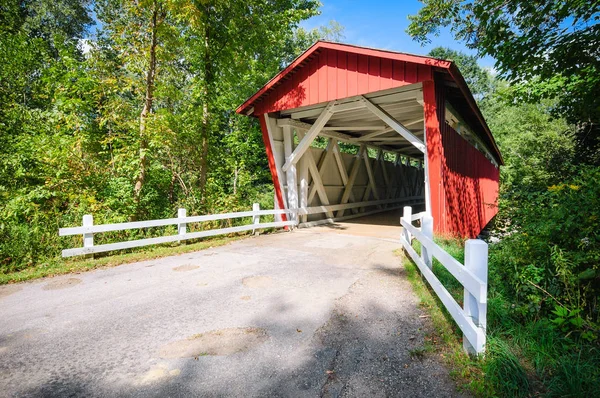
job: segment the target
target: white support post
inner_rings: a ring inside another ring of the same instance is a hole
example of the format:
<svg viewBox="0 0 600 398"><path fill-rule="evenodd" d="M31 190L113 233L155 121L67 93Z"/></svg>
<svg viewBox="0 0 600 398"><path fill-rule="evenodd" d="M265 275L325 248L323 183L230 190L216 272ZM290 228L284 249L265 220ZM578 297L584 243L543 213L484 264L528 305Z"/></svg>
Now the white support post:
<svg viewBox="0 0 600 398"><path fill-rule="evenodd" d="M293 210L298 209L298 191L296 179L297 175L296 166L294 163L286 172L287 199L288 209ZM289 126L283 126L284 150L286 161L291 155L293 151L293 129ZM291 216L292 221L298 222L298 217L297 213L292 213Z"/></svg>
<svg viewBox="0 0 600 398"><path fill-rule="evenodd" d="M178 224L178 234L180 237L184 237L186 235L187 231L187 224L184 222L182 222ZM186 209L182 208L178 208L178 218L181 219L185 219L187 215L186 214Z"/></svg>
<svg viewBox="0 0 600 398"><path fill-rule="evenodd" d="M411 223L412 217L412 207L410 206L405 206L403 209L403 213L402 220L403 218L406 222ZM409 245L411 244L411 235L409 231L405 228L403 228L403 232L404 238Z"/></svg>
<svg viewBox="0 0 600 398"><path fill-rule="evenodd" d="M253 223L256 227L257 226L260 224L260 215L258 214L254 214L253 217ZM253 212L259 212L260 210L260 204L258 203L253 203L253 209L252 207ZM253 229L252 232L254 235L258 235L258 231L255 229Z"/></svg>
<svg viewBox="0 0 600 398"><path fill-rule="evenodd" d="M421 232L427 237L433 240L433 218L427 214L421 218ZM423 244L421 247L421 257L423 261L429 269L432 269L432 256Z"/></svg>
<svg viewBox="0 0 600 398"><path fill-rule="evenodd" d="M483 333L479 335L484 336L472 344L463 335L463 348L469 354L475 355L483 353L485 346L485 334L487 322L487 290L485 296L479 301L465 289L464 294L464 311L466 316L471 318L475 325L481 329ZM476 239L471 239L466 241L465 250L465 267L472 272L487 285L488 275L488 245L484 241Z"/></svg>
<svg viewBox="0 0 600 398"><path fill-rule="evenodd" d="M298 167L299 193L299 208L305 210L308 206L308 185L309 175L308 160L305 153L299 161L297 165ZM305 214L301 216L301 222L307 222L307 215Z"/></svg>
<svg viewBox="0 0 600 398"><path fill-rule="evenodd" d="M92 233L84 233L83 236L83 247L85 248L94 246L94 237L93 239L94 234ZM83 216L83 218L82 223L83 227L91 227L94 225L93 222L93 216L89 214Z"/></svg>

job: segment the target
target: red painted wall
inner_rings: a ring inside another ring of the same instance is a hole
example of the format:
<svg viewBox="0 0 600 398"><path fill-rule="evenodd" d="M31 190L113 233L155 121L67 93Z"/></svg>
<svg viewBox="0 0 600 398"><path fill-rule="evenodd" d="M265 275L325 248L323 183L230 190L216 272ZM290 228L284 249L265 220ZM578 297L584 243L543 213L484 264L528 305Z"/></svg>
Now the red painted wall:
<svg viewBox="0 0 600 398"><path fill-rule="evenodd" d="M275 88L254 106L256 115L301 107L368 93L402 86L432 79L432 67L428 65L421 65L413 63L331 49L323 48L301 67Z"/></svg>
<svg viewBox="0 0 600 398"><path fill-rule="evenodd" d="M499 180L499 170L481 153L445 122L441 127L444 153L442 176L444 187L444 221L446 230L463 236L476 237L485 226L497 213L497 207Z"/></svg>
<svg viewBox="0 0 600 398"><path fill-rule="evenodd" d="M497 213L497 207L499 180L499 170L480 152L476 149L445 122L445 85L423 82L423 93L425 105L426 133L428 152L428 172L430 184L432 215L434 219L434 229L436 233L457 235L474 238Z"/></svg>

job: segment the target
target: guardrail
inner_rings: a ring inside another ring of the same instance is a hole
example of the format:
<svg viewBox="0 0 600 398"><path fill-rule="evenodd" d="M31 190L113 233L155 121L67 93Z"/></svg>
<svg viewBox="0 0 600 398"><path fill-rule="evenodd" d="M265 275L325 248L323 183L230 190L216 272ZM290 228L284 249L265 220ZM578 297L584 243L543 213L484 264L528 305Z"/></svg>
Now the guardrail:
<svg viewBox="0 0 600 398"><path fill-rule="evenodd" d="M487 275L488 247L486 243L480 240L474 239L467 240L465 247L465 256L464 265L452 257L433 241L433 219L428 214L420 213L421 225L420 229L412 225L417 218L412 215L412 207L406 206L401 221L403 232L401 243L455 321L463 333L463 348L470 354L480 354L485 350L486 334L487 288ZM464 303L462 308L451 295L434 274L432 268L432 260L434 256L464 287ZM420 257L410 244L414 236L421 244L421 254Z"/></svg>
<svg viewBox="0 0 600 398"><path fill-rule="evenodd" d="M250 211L187 217L185 209L179 209L177 218L109 224L94 225L92 215L84 215L81 227L59 228L59 236L83 235L83 247L62 250L62 257L77 256L144 246L155 244L166 243L246 231L269 228L277 228L296 225L296 221L290 220L265 223L260 223L260 216L271 215L292 214L291 210L260 210L259 203L254 203L252 212ZM164 226L178 225L178 234L166 236L99 245L94 245L94 234L106 232ZM252 224L187 233L187 224L200 222L239 218L252 217Z"/></svg>

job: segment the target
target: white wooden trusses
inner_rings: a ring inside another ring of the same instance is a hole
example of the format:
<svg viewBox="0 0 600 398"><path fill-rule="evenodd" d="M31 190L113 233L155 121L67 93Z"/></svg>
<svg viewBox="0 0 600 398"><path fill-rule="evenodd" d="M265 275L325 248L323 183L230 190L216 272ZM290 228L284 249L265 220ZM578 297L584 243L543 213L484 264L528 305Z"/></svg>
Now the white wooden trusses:
<svg viewBox="0 0 600 398"><path fill-rule="evenodd" d="M278 172L287 204L287 208L303 210L318 204L327 210L323 216L328 219L334 219L332 206L360 203L379 203L371 205L338 209L335 218L345 217L345 211L352 209L353 215L375 208L382 210L393 204L380 202L405 197L423 197L425 173L422 168L426 150L424 142L424 122L423 106L418 101L423 90L420 84L405 87L337 100L322 104L280 112L277 118L271 118L267 125L278 131ZM349 143L358 147L355 155L340 152L339 143ZM326 138L325 149L314 148L313 143L317 136ZM302 224L309 221L307 212L296 212ZM397 159L391 163L389 154L394 154Z"/></svg>

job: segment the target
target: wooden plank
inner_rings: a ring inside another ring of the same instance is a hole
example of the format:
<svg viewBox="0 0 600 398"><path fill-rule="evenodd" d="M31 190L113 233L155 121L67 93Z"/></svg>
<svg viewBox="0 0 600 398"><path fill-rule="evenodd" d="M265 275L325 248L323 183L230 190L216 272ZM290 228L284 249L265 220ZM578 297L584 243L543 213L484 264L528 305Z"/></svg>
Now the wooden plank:
<svg viewBox="0 0 600 398"><path fill-rule="evenodd" d="M378 126L372 125L374 126L327 126L323 127L322 131L327 131L331 130L338 131L362 131L381 130L386 129L386 125L376 125ZM392 129L388 129L388 132L393 131Z"/></svg>
<svg viewBox="0 0 600 398"><path fill-rule="evenodd" d="M314 139L333 114L332 109L336 103L332 100L325 108L312 126L307 132L304 138L303 138L290 156L286 158L286 162L282 168L283 171L287 171L291 165L297 163L300 158L308 149Z"/></svg>
<svg viewBox="0 0 600 398"><path fill-rule="evenodd" d="M370 102L369 100L363 97L365 104L370 111L382 120L397 132L418 149L422 152L426 151L424 143L405 127L379 106Z"/></svg>
<svg viewBox="0 0 600 398"><path fill-rule="evenodd" d="M376 200L380 200L379 194L377 190L377 186L371 166L370 162L370 158L368 156L368 150L363 153L364 162L365 160L365 165L369 181L369 186ZM365 200L365 198L362 199Z"/></svg>
<svg viewBox="0 0 600 398"><path fill-rule="evenodd" d="M275 127L270 124L276 120L269 118L268 114L264 114L264 125L267 129L268 141L271 147L270 154L273 163L277 174L277 182L274 181L274 185L278 183L278 186L275 186L275 191L276 196L282 200L282 208L288 208L287 199L284 195L283 171L281 169L280 161L278 161L278 155L280 149L274 144L281 141L274 141L274 133L273 128ZM285 154L284 157L285 160Z"/></svg>
<svg viewBox="0 0 600 398"><path fill-rule="evenodd" d="M422 202L424 198L420 197L407 197L405 198L400 198L383 200L373 201L364 201L353 203L338 204L334 205L324 206L315 206L309 207L305 209L299 209L298 212L300 214L318 214L323 213L329 211L335 211L344 210L361 207L366 207L386 204L401 203Z"/></svg>
<svg viewBox="0 0 600 398"><path fill-rule="evenodd" d="M369 68L368 72L369 76L368 83L368 92L374 92L381 90L380 83L380 59L382 58L376 57L369 57Z"/></svg>
<svg viewBox="0 0 600 398"><path fill-rule="evenodd" d="M417 253L402 236L400 239L403 246L409 254L413 261L419 268L422 274L428 282L431 287L435 292L455 321L465 336L474 347L481 347L481 342L485 342L485 332L474 324L472 320L466 316L462 309L443 285L439 281L433 273L422 261Z"/></svg>
<svg viewBox="0 0 600 398"><path fill-rule="evenodd" d="M363 54L358 54L358 93L365 93L369 92L368 81L368 56Z"/></svg>
<svg viewBox="0 0 600 398"><path fill-rule="evenodd" d="M340 112L349 111L359 109L361 109L365 107L364 103L358 98L355 100L350 102L338 103L335 106L333 110L335 113Z"/></svg>
<svg viewBox="0 0 600 398"><path fill-rule="evenodd" d="M446 252L434 242L406 220L401 220L402 226L408 230L422 245L427 247L429 254L434 256L475 298L481 303L486 303L487 297L487 283L480 279L472 272Z"/></svg>
<svg viewBox="0 0 600 398"><path fill-rule="evenodd" d="M182 223L190 223L210 221L235 218L250 217L257 215L291 214L291 210L281 209L274 210L262 210L258 212L249 211L197 216L193 216L182 218L174 218L158 220L152 220L111 224L103 224L86 227L83 226L77 227L59 228L59 236L78 235L92 233L100 233L105 232L154 227L172 225L176 225Z"/></svg>
<svg viewBox="0 0 600 398"><path fill-rule="evenodd" d="M287 226L296 225L295 221L281 221L279 222L265 223L256 225L252 224L227 228L189 233L182 235L174 235L130 241L79 248L68 249L62 250L62 256L67 257L97 253L118 250L132 248L156 244L174 242L181 240L186 240L218 235L234 233L246 231L254 229L277 228Z"/></svg>
<svg viewBox="0 0 600 398"><path fill-rule="evenodd" d="M400 205L387 208L377 209L370 211L361 213L357 213L341 217L329 218L298 224L298 228L312 227L325 224L329 224L337 222L366 216L383 212L390 211L402 208L405 205ZM417 205L421 205L425 202L415 202L411 204Z"/></svg>
<svg viewBox="0 0 600 398"><path fill-rule="evenodd" d="M288 208L290 209L294 209L298 208L298 203L299 201L298 196L297 173L296 166L294 163L286 173L287 198ZM291 154L293 150L293 131L290 125L283 125L284 150L284 154L287 159ZM296 215L291 216L295 219Z"/></svg>
<svg viewBox="0 0 600 398"><path fill-rule="evenodd" d="M364 144L360 146L360 147L357 155L354 162L349 176L348 181L344 190L340 203L343 204L347 203L349 198L357 176L361 162L362 156L366 148ZM340 217L345 213L343 209L338 212L337 216Z"/></svg>
<svg viewBox="0 0 600 398"><path fill-rule="evenodd" d="M385 191L385 197L386 199L390 197L391 191L390 180L387 171L387 169L384 152L380 150L379 163L380 161L380 168L382 169L382 173L384 181L386 186Z"/></svg>
<svg viewBox="0 0 600 398"><path fill-rule="evenodd" d="M391 128L383 128L382 130L375 132L363 135L363 136L357 138L356 141L369 141L373 138L382 135L386 134L390 132L395 131Z"/></svg>
<svg viewBox="0 0 600 398"><path fill-rule="evenodd" d="M329 160L333 155L333 151L332 149L335 143L333 139L329 138L326 147L321 155L321 156L317 165L318 172L320 177L322 178L324 169L329 162ZM317 188L315 184L313 184L310 189L308 197L308 203L310 204L314 198Z"/></svg>
<svg viewBox="0 0 600 398"><path fill-rule="evenodd" d="M316 164L313 156L312 151L308 150L309 151L305 152L303 161L305 162L308 169L309 170L313 180L313 185L316 189L320 200L322 205L329 205L329 200L326 193L321 177L319 170ZM308 207L310 202L308 199L308 192L307 195L306 206L299 206L302 208ZM327 217L333 217L334 214L328 213ZM302 138L303 132L298 132L300 137Z"/></svg>
<svg viewBox="0 0 600 398"><path fill-rule="evenodd" d="M347 88L348 86L347 95L349 96L358 94L358 55L354 53L348 53L347 58L347 71L348 69L347 77L348 75L347 82Z"/></svg>
<svg viewBox="0 0 600 398"><path fill-rule="evenodd" d="M334 156L342 182L345 188L348 182L348 175L341 154L337 141L334 141L334 145L332 149ZM351 190L349 198L354 203L356 200L353 192Z"/></svg>
<svg viewBox="0 0 600 398"><path fill-rule="evenodd" d="M299 160L298 165L298 174L299 190L298 194L299 198L299 208L304 208L308 207L308 198L309 172L308 167L307 156L310 152L310 147ZM307 217L303 216L301 221L305 222ZM300 139L301 132L297 131L298 135Z"/></svg>

